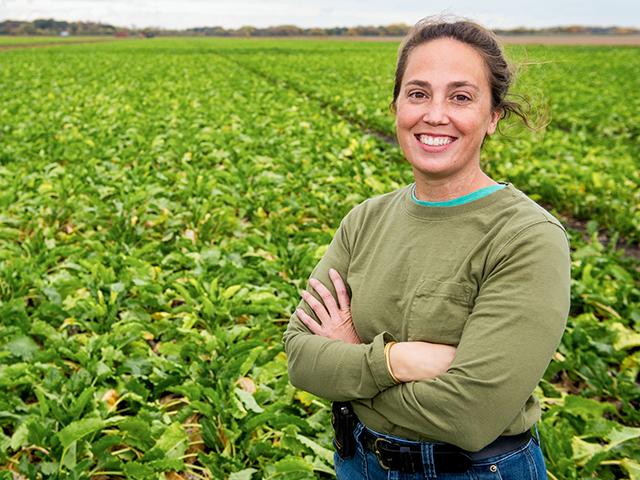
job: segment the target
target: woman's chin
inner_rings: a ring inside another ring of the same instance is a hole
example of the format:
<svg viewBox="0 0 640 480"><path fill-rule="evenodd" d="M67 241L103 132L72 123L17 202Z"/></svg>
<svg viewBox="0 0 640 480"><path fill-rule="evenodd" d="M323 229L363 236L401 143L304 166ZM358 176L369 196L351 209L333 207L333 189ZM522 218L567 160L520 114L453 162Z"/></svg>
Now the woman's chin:
<svg viewBox="0 0 640 480"><path fill-rule="evenodd" d="M443 164L440 162L421 162L419 163L411 163L413 168L414 177L419 177L425 179L441 180L449 178L455 178L458 171L450 165Z"/></svg>

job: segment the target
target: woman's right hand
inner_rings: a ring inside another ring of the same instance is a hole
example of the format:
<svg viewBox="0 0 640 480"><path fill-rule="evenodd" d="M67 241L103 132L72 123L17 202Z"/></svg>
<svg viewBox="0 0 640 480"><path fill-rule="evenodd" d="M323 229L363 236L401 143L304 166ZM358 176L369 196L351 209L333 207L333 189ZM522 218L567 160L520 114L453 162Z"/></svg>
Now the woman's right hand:
<svg viewBox="0 0 640 480"><path fill-rule="evenodd" d="M432 379L448 370L455 356L456 348L450 345L416 341L410 341L406 342L398 342L391 347L389 354L389 362L394 376L401 382L407 382Z"/></svg>

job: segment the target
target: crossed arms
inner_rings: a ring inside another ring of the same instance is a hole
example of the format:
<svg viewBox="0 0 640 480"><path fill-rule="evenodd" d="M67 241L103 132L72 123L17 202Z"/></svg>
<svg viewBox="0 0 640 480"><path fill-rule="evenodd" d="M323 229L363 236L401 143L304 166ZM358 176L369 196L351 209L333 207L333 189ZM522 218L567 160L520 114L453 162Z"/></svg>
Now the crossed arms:
<svg viewBox="0 0 640 480"><path fill-rule="evenodd" d="M564 232L558 225L545 221L530 226L513 239L481 286L457 347L424 342L398 342L390 351L391 369L401 384L397 384L389 373L384 355L384 344L396 340L387 332L381 332L367 344L362 344L348 314L348 290L337 277L346 277L349 261L349 249L342 229L338 230L329 249L314 271L308 289L285 334L285 347L289 357L290 380L295 386L331 400L368 400L369 404L390 423L474 451L480 449L501 434L522 408L542 376L561 338L569 308L569 252Z"/></svg>

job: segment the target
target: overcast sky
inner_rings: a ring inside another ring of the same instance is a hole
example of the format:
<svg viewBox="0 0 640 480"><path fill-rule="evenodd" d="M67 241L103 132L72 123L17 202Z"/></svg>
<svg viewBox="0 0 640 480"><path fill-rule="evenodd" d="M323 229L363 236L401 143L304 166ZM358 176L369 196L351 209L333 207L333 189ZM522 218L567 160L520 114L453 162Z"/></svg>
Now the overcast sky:
<svg viewBox="0 0 640 480"><path fill-rule="evenodd" d="M53 18L61 20L79 20L103 22L119 26L182 28L219 25L228 28L250 25L261 27L283 24L293 24L303 27L322 27L368 25L382 25L401 22L410 24L427 15L443 13L462 15L480 22L491 28L536 27L576 24L595 26L617 26L640 27L640 0L537 0L517 1L511 0L411 1L371 0L366 1L342 0L68 0L0 0L0 20L33 20L39 18Z"/></svg>

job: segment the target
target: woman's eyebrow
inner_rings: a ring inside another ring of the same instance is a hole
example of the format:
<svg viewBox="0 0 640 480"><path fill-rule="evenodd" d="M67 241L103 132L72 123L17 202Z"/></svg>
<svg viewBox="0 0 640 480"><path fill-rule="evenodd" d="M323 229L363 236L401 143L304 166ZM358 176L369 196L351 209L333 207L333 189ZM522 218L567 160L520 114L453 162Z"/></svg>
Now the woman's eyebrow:
<svg viewBox="0 0 640 480"><path fill-rule="evenodd" d="M447 85L452 88L465 87L469 87L476 90L480 89L474 84L470 82L466 81L454 81L456 82L451 82Z"/></svg>
<svg viewBox="0 0 640 480"><path fill-rule="evenodd" d="M450 88L469 87L479 91L479 88L474 84L470 82L466 81L455 81L451 82L447 85L449 89ZM423 80L415 79L413 80L407 81L406 85L414 85L419 86L425 88L431 88L430 82Z"/></svg>
<svg viewBox="0 0 640 480"><path fill-rule="evenodd" d="M419 80L415 79L417 80L411 80L406 83L406 85L416 85L425 88L431 88L431 84L427 81Z"/></svg>

